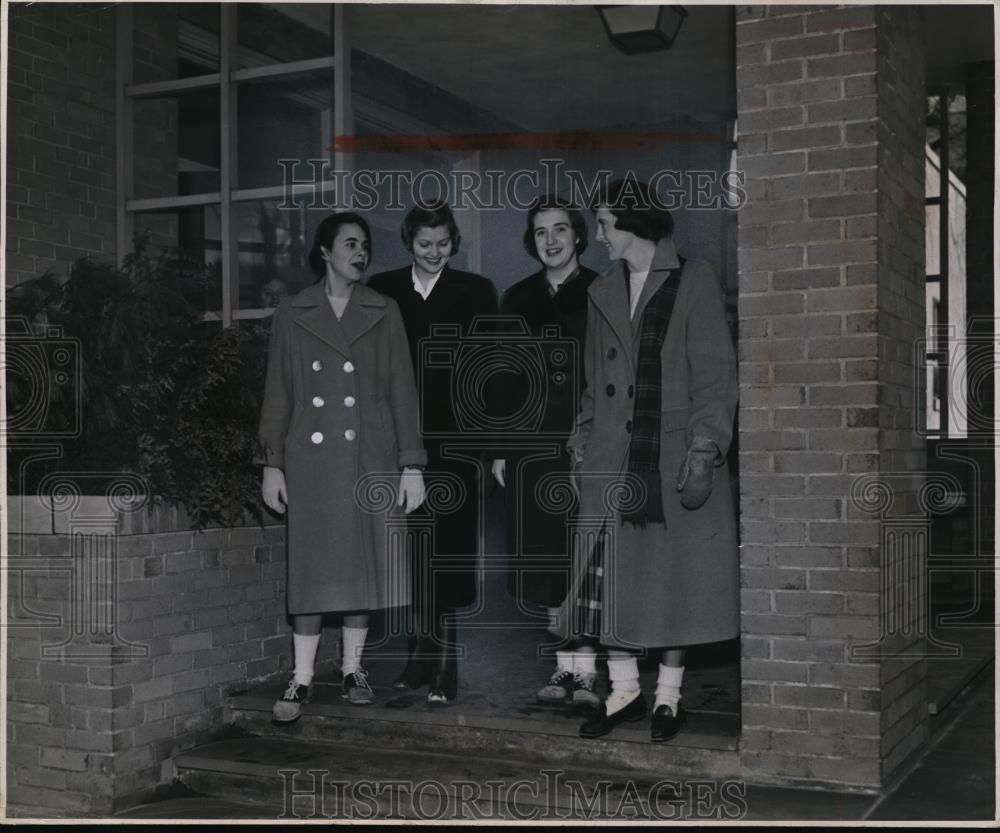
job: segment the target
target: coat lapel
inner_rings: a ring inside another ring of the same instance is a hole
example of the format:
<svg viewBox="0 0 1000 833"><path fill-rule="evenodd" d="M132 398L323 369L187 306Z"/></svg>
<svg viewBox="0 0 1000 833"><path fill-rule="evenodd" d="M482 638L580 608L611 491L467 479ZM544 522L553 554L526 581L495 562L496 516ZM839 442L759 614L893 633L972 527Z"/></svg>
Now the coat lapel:
<svg viewBox="0 0 1000 833"><path fill-rule="evenodd" d="M638 339L640 334L642 314L653 295L658 291L670 274L671 270L679 268L680 264L672 238L665 238L658 243L647 279L640 294L636 313L630 323L636 352L638 356Z"/></svg>
<svg viewBox="0 0 1000 833"><path fill-rule="evenodd" d="M292 306L304 311L295 319L296 323L346 357L350 357L350 345L376 324L384 315L385 300L375 292L360 284L355 286L342 318L338 321L326 296L323 282L319 282L300 293L292 300Z"/></svg>
<svg viewBox="0 0 1000 833"><path fill-rule="evenodd" d="M349 344L353 344L380 321L385 315L385 299L378 293L358 283L352 291L351 297L343 315L339 322Z"/></svg>
<svg viewBox="0 0 1000 833"><path fill-rule="evenodd" d="M620 262L615 262L607 273L591 284L590 295L599 313L606 319L630 362L633 360L633 342L629 308L625 285L624 268Z"/></svg>

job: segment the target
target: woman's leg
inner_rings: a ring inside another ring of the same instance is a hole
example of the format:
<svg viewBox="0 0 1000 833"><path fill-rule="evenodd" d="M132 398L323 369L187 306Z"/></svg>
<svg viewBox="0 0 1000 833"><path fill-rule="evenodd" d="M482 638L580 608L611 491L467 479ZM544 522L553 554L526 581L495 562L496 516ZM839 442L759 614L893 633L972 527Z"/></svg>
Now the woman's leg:
<svg viewBox="0 0 1000 833"><path fill-rule="evenodd" d="M322 622L322 614L293 615L293 641L294 663L293 676L283 694L274 704L272 710L272 721L278 724L289 724L300 718L302 705L311 696L316 656L321 636Z"/></svg>
<svg viewBox="0 0 1000 833"><path fill-rule="evenodd" d="M366 640L368 627L368 613L344 615L342 630L342 645L343 649L342 662L342 672L344 676L357 672L361 666L361 661Z"/></svg>
<svg viewBox="0 0 1000 833"><path fill-rule="evenodd" d="M314 675L315 661L321 636L322 622L322 614L293 616L293 645L295 666L294 671L294 680L300 684L307 686L311 684Z"/></svg>
<svg viewBox="0 0 1000 833"><path fill-rule="evenodd" d="M344 615L342 627L342 663L343 687L342 697L355 705L366 705L374 702L374 694L367 680L367 675L360 665L368 631L368 613Z"/></svg>
<svg viewBox="0 0 1000 833"><path fill-rule="evenodd" d="M605 702L607 716L611 716L641 695L637 658L628 652L612 649L608 649L608 662L609 676L613 689Z"/></svg>
<svg viewBox="0 0 1000 833"><path fill-rule="evenodd" d="M676 715L681 697L681 688L684 670L683 666L685 653L684 649L666 649L662 652L654 703L654 711L661 706L667 705L675 716Z"/></svg>

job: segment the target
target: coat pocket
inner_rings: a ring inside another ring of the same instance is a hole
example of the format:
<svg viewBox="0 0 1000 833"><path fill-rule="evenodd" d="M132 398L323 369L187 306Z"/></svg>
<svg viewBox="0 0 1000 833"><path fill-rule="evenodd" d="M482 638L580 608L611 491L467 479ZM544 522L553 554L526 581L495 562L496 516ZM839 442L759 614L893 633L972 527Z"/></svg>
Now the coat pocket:
<svg viewBox="0 0 1000 833"><path fill-rule="evenodd" d="M686 429L690 415L690 408L686 407L676 408L664 409L661 413L661 422L664 433L667 433Z"/></svg>

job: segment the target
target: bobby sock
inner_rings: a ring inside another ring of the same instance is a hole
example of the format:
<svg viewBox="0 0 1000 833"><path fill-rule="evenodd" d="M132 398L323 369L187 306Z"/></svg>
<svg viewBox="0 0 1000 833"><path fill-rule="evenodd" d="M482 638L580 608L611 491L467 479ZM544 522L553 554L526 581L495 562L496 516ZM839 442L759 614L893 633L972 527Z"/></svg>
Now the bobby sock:
<svg viewBox="0 0 1000 833"><path fill-rule="evenodd" d="M662 705L668 705L676 716L679 702L681 698L681 688L684 670L684 666L676 667L668 666L660 663L654 702L654 709Z"/></svg>
<svg viewBox="0 0 1000 833"><path fill-rule="evenodd" d="M596 652L591 650L579 650L573 651L573 669L576 674L596 674Z"/></svg>
<svg viewBox="0 0 1000 833"><path fill-rule="evenodd" d="M638 667L636 658L627 654L609 653L608 663L609 675L612 686L612 691L605 702L606 713L610 716L633 701L640 692Z"/></svg>
<svg viewBox="0 0 1000 833"><path fill-rule="evenodd" d="M367 627L362 628L346 627L342 627L342 641L343 651L341 669L343 677L359 670L361 663L361 659L367 635Z"/></svg>
<svg viewBox="0 0 1000 833"><path fill-rule="evenodd" d="M560 651L556 650L557 670L573 671L574 665L573 653L569 651Z"/></svg>
<svg viewBox="0 0 1000 833"><path fill-rule="evenodd" d="M302 685L310 685L314 675L315 660L321 636L320 634L312 635L301 635L293 632L293 647L295 664L293 676L295 681Z"/></svg>

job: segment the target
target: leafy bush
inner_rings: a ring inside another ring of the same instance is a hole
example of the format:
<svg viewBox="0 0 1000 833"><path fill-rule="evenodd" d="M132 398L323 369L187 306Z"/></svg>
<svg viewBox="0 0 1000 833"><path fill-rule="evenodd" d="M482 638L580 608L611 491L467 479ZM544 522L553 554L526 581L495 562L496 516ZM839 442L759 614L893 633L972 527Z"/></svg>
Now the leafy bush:
<svg viewBox="0 0 1000 833"><path fill-rule="evenodd" d="M196 302L219 284L216 270L176 250L151 256L143 240L137 240L136 250L120 268L86 259L77 262L64 280L49 273L7 290L7 388L9 468L8 492L35 492L43 476L55 472L77 476L92 489L94 473L135 472L145 477L155 498L184 507L197 526L238 524L248 514L260 521L259 476L253 464L266 349L266 329L258 323L229 329L202 320ZM47 459L38 460L40 445L56 449Z"/></svg>

